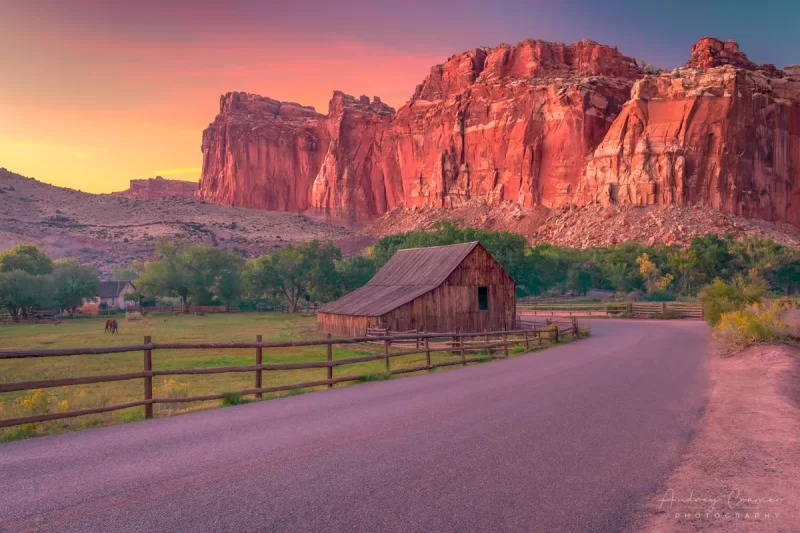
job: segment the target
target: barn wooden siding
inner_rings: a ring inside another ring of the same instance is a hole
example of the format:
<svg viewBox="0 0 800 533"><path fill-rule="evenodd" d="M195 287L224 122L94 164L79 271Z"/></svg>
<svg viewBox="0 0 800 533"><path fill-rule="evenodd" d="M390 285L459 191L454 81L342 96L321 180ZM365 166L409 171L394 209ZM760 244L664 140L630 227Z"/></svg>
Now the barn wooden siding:
<svg viewBox="0 0 800 533"><path fill-rule="evenodd" d="M366 316L324 312L324 308L318 314L319 329L336 335L351 336L365 335L368 325L375 325L395 331L421 330L432 332L458 331L471 332L512 328L516 320L516 305L515 282L483 247L476 243L454 267L448 265L452 270L440 283L413 299L377 316ZM481 311L478 304L478 287L488 287L488 309ZM461 245L454 245L453 252L458 253L456 247ZM379 273L376 278L387 278Z"/></svg>

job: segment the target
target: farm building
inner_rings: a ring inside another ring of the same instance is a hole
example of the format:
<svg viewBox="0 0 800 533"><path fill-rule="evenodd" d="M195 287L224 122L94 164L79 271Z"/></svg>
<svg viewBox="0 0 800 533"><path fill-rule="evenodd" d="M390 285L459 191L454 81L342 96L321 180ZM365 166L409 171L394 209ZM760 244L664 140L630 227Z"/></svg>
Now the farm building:
<svg viewBox="0 0 800 533"><path fill-rule="evenodd" d="M80 309L84 312L89 313L98 313L102 308L113 309L123 309L136 305L132 302L126 301L124 297L127 294L135 292L135 287L131 281L101 281L99 285L99 292L98 297L86 299Z"/></svg>
<svg viewBox="0 0 800 533"><path fill-rule="evenodd" d="M406 331L417 330L433 332L501 330L512 328L516 320L515 282L484 247L477 242L452 245L398 250L366 285L323 307L318 312L318 326L321 331L341 336L364 336L369 326L384 328L393 331Z"/></svg>

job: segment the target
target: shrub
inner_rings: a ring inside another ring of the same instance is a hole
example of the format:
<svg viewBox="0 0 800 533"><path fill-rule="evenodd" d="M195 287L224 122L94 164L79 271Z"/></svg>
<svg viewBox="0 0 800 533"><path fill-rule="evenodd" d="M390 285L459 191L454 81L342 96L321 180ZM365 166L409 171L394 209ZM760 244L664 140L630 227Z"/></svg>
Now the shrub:
<svg viewBox="0 0 800 533"><path fill-rule="evenodd" d="M221 400L221 406L228 406L239 405L243 404L250 403L250 400L244 399L240 394L236 393L226 393L224 397Z"/></svg>
<svg viewBox="0 0 800 533"><path fill-rule="evenodd" d="M714 331L714 336L732 347L742 348L757 342L780 341L797 338L798 334L797 328L791 326L784 321L783 316L787 306L785 302L777 301L764 304L752 304L740 310L723 313Z"/></svg>
<svg viewBox="0 0 800 533"><path fill-rule="evenodd" d="M391 374L388 372L378 372L380 373L369 374L361 376L358 380L359 383L378 381L385 381L391 379Z"/></svg>
<svg viewBox="0 0 800 533"><path fill-rule="evenodd" d="M126 320L131 321L136 321L141 320L143 319L143 315L139 312L133 311L127 311L126 314Z"/></svg>
<svg viewBox="0 0 800 533"><path fill-rule="evenodd" d="M761 298L768 289L768 284L752 271L747 277L736 276L729 284L720 279L715 279L712 283L701 290L699 299L703 307L706 320L711 326L717 326L723 314L743 309L745 306L759 302Z"/></svg>

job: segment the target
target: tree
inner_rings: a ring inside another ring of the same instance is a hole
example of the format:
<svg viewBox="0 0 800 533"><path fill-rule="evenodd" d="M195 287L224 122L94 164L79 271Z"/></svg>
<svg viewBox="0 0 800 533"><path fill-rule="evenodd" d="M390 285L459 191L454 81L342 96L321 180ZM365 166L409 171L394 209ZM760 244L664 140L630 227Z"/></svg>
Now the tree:
<svg viewBox="0 0 800 533"><path fill-rule="evenodd" d="M185 264L185 258L181 251L188 245L183 241L172 242L165 240L158 240L156 246L156 254L159 260L154 262L147 263L137 282L137 288L145 297L170 296L176 296L180 298L185 310L188 311L190 292L189 265Z"/></svg>
<svg viewBox="0 0 800 533"><path fill-rule="evenodd" d="M0 253L0 272L11 272L17 270L25 272L34 275L45 275L51 273L54 265L51 260L47 255L34 245L23 244L19 244Z"/></svg>
<svg viewBox="0 0 800 533"><path fill-rule="evenodd" d="M80 307L85 299L98 296L99 290L99 280L96 272L89 265L81 265L74 259L61 259L54 262L54 269L51 275L51 282L52 300L57 307L66 311L71 315Z"/></svg>
<svg viewBox="0 0 800 533"><path fill-rule="evenodd" d="M697 257L694 250L689 249L687 250L679 250L668 254L667 263L671 271L678 278L678 292L685 294L689 294L693 286L694 275L694 270L697 265Z"/></svg>
<svg viewBox="0 0 800 533"><path fill-rule="evenodd" d="M143 261L135 260L129 263L127 267L112 270L112 280L117 281L128 281L137 279L141 274L144 271L145 265Z"/></svg>
<svg viewBox="0 0 800 533"><path fill-rule="evenodd" d="M365 285L374 275L377 271L377 267L376 263L372 258L363 256L354 256L337 262L336 267L339 276L340 286L343 292L349 292Z"/></svg>
<svg viewBox="0 0 800 533"><path fill-rule="evenodd" d="M719 321L723 313L740 310L746 305L758 302L769 288L767 282L758 276L757 272L754 268L746 277L739 275L735 276L731 282L727 283L718 277L712 283L701 290L699 298L704 310L706 321L714 327Z"/></svg>
<svg viewBox="0 0 800 533"><path fill-rule="evenodd" d="M246 266L244 277L249 294L255 299L280 297L286 300L290 312L297 312L298 302L307 295L324 300L333 298L342 292L336 267L336 261L341 259L341 253L331 242L321 245L316 241L295 245L288 245L251 261Z"/></svg>
<svg viewBox="0 0 800 533"><path fill-rule="evenodd" d="M49 287L45 276L31 274L21 270L15 270L10 272L0 272L0 307L6 308L14 322L18 322L22 316L26 316L35 310L40 309L48 305Z"/></svg>
<svg viewBox="0 0 800 533"><path fill-rule="evenodd" d="M189 244L184 241L171 241L161 240L157 243L156 252L159 260L147 264L137 281L137 288L144 298L160 296L174 296L180 298L186 312L191 303L201 305L218 301L228 306L242 294L241 275L244 263L244 259L237 255L227 251L214 248L204 244Z"/></svg>

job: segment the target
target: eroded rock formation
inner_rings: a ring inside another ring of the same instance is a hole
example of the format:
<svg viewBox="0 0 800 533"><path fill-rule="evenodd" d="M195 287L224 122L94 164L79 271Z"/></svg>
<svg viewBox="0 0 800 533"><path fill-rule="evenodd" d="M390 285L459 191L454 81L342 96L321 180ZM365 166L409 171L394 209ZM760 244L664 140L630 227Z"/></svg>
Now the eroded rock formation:
<svg viewBox="0 0 800 533"><path fill-rule="evenodd" d="M130 180L130 188L124 191L112 193L113 195L130 198L152 200L152 199L173 198L193 198L198 190L198 183L180 180L166 179L160 176L154 178L148 179L138 179Z"/></svg>
<svg viewBox="0 0 800 533"><path fill-rule="evenodd" d="M757 65L749 61L734 42L705 38L693 47L692 59L687 65L672 72L643 78L634 86L630 100L588 162L576 203L653 205L704 205L726 212L745 216L800 224L800 79L793 79L771 65Z"/></svg>
<svg viewBox="0 0 800 533"><path fill-rule="evenodd" d="M246 207L299 211L310 209L340 218L365 220L399 207L457 207L478 198L490 205L509 202L524 208L572 204L705 205L727 212L800 224L800 82L796 70L752 63L735 42L703 37L693 47L690 62L668 74L590 40L567 45L532 40L457 54L433 68L408 103L396 112L377 99L355 98L336 91L324 116L309 108L242 93L223 95L219 114L203 135L204 164L199 197Z"/></svg>

